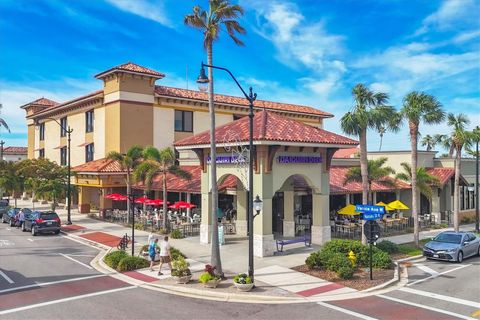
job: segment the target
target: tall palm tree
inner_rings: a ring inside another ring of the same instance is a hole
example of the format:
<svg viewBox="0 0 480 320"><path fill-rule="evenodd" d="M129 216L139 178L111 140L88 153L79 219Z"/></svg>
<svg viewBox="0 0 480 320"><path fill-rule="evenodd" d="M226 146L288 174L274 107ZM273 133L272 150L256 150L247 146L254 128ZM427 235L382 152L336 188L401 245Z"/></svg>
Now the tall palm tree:
<svg viewBox="0 0 480 320"><path fill-rule="evenodd" d="M440 186L440 180L435 176L428 173L424 167L417 167L417 189L428 198L431 199L433 194L433 189L432 187L436 186L436 187ZM404 171L397 174L396 178L404 181L410 183L412 182L412 168L410 164L403 162L401 165Z"/></svg>
<svg viewBox="0 0 480 320"><path fill-rule="evenodd" d="M0 117L0 129L3 126L10 134L10 130L6 122L3 118ZM0 102L0 111L1 113L1 109L3 108L3 106Z"/></svg>
<svg viewBox="0 0 480 320"><path fill-rule="evenodd" d="M431 151L435 146L437 142L437 141L435 138L435 136L432 136L427 134L427 135L422 138L421 143L422 146L426 146L426 151Z"/></svg>
<svg viewBox="0 0 480 320"><path fill-rule="evenodd" d="M452 158L455 151L454 144L453 144L450 136L445 134L438 134L434 135L435 140L445 149L448 150L448 157Z"/></svg>
<svg viewBox="0 0 480 320"><path fill-rule="evenodd" d="M122 170L126 171L126 175L125 180L127 188L127 194L129 195L131 194L132 178L131 180L132 171L138 166L140 162L142 157L143 147L138 145L134 145L128 149L127 153L123 154L115 151L112 151L107 154L107 159L113 160L118 162ZM127 201L127 223L130 223L130 201Z"/></svg>
<svg viewBox="0 0 480 320"><path fill-rule="evenodd" d="M367 142L367 129L378 129L382 127L394 131L398 130L398 122L399 118L393 107L384 105L388 102L388 95L384 93L371 91L364 84L357 84L352 90L352 94L355 100L355 104L351 111L347 112L341 119L341 128L346 134L358 136L360 145L360 165L362 180L362 204L368 204L368 192L369 188L368 181ZM366 244L366 239L363 233L362 227L362 242Z"/></svg>
<svg viewBox="0 0 480 320"><path fill-rule="evenodd" d="M368 202L372 203L373 194L372 189L372 183L375 182L384 185L388 187L395 187L395 181L387 178L391 175L395 174L395 170L389 166L384 166L389 159L385 157L382 157L374 160L368 160L367 168L368 194ZM344 185L350 182L362 182L362 175L360 167L351 167L347 172L346 177L344 181Z"/></svg>
<svg viewBox="0 0 480 320"><path fill-rule="evenodd" d="M459 230L459 222L458 218L459 214L459 186L460 178L461 162L461 158L462 148L465 146L470 146L472 138L471 132L467 131L465 128L470 122L466 115L461 113L457 115L449 113L447 117L447 123L452 129L450 136L452 144L455 150L455 166L454 189L454 230L458 232Z"/></svg>
<svg viewBox="0 0 480 320"><path fill-rule="evenodd" d="M161 174L163 175L163 225L168 231L167 220L167 173L170 173L178 177L189 179L191 179L191 174L181 169L179 166L175 165L175 152L169 147L159 150L156 147L145 147L142 154L143 162L138 165L133 172L134 181L143 181L147 192L151 190L153 179L156 175Z"/></svg>
<svg viewBox="0 0 480 320"><path fill-rule="evenodd" d="M378 132L380 136L380 140L379 151L381 151L383 142L383 137L386 132L386 128L382 126L382 127L379 128Z"/></svg>
<svg viewBox="0 0 480 320"><path fill-rule="evenodd" d="M428 124L437 124L442 122L445 117L445 112L443 111L441 103L434 96L421 92L415 92L415 91L406 95L403 101L403 106L399 113L406 119L408 123L411 143L411 173L412 195L412 214L414 222L414 241L417 247L419 244L419 232L418 215L417 172L418 150L418 143L419 127L421 122Z"/></svg>
<svg viewBox="0 0 480 320"><path fill-rule="evenodd" d="M243 45L243 43L237 36L237 34L246 34L245 29L241 26L237 20L244 14L244 9L238 5L232 5L226 0L209 0L209 9L207 12L198 6L193 7L193 12L184 17L184 23L188 26L198 29L203 33L203 42L204 48L207 52L207 61L209 65L213 65L213 42L218 40L223 26L225 28L230 38L238 45ZM212 160L210 165L211 175L211 193L212 233L212 248L211 263L216 269L219 274L223 275L218 238L218 223L217 219L218 199L218 192L216 166L215 119L214 100L213 71L211 67L208 68L209 89L208 93L210 122L210 155Z"/></svg>

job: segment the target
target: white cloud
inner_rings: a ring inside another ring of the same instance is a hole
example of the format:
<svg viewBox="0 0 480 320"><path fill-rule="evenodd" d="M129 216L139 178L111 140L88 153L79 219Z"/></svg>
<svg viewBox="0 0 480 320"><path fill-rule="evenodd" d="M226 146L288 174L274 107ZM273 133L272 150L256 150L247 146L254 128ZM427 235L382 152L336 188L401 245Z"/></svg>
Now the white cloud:
<svg viewBox="0 0 480 320"><path fill-rule="evenodd" d="M164 7L161 1L157 1L153 3L143 0L106 0L107 2L121 10L127 12L137 15L142 17L159 23L167 27L173 27L171 22L166 15Z"/></svg>
<svg viewBox="0 0 480 320"><path fill-rule="evenodd" d="M473 12L478 12L478 5L475 4L474 0L445 0L439 8L439 9L424 19L420 28L416 30L415 35L423 35L431 30L444 31L454 29L461 22L465 22L469 18L471 19L475 15L478 22L478 13L476 16Z"/></svg>
<svg viewBox="0 0 480 320"><path fill-rule="evenodd" d="M475 30L471 31L467 31L459 34L453 38L453 42L455 43L459 43L467 41L480 37L480 30Z"/></svg>

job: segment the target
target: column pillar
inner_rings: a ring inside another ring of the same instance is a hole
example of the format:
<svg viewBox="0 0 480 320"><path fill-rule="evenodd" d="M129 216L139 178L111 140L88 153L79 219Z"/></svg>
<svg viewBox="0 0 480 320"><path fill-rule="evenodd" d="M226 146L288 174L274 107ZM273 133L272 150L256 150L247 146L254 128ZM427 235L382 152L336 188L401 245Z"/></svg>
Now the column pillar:
<svg viewBox="0 0 480 320"><path fill-rule="evenodd" d="M261 214L256 217L254 221L254 256L260 257L273 256L276 249L276 244L272 232L272 197L268 198L263 198L263 208Z"/></svg>
<svg viewBox="0 0 480 320"><path fill-rule="evenodd" d="M314 193L312 193L313 220L312 223L312 243L315 244L321 245L330 240L331 240L331 231L329 217L329 195Z"/></svg>
<svg viewBox="0 0 480 320"><path fill-rule="evenodd" d="M247 236L248 232L247 225L247 192L244 190L238 190L237 188L236 205L237 215L235 224L236 230L236 234L240 236Z"/></svg>
<svg viewBox="0 0 480 320"><path fill-rule="evenodd" d="M283 232L283 236L288 237L294 237L295 235L294 209L294 191L284 191L284 209Z"/></svg>
<svg viewBox="0 0 480 320"><path fill-rule="evenodd" d="M345 197L346 195L346 200L345 205L349 205L350 203L350 194L346 194Z"/></svg>
<svg viewBox="0 0 480 320"><path fill-rule="evenodd" d="M431 201L431 213L433 217L434 215L435 223L438 224L439 224L441 219L440 206L440 200L439 193L440 189L434 188Z"/></svg>
<svg viewBox="0 0 480 320"><path fill-rule="evenodd" d="M190 203L191 201L191 195L190 193L186 193L186 202ZM187 208L187 216L190 217L191 215L191 209L189 208Z"/></svg>
<svg viewBox="0 0 480 320"><path fill-rule="evenodd" d="M90 191L91 191L89 187L81 186L79 187L78 200L79 198L78 211L80 213L90 213Z"/></svg>
<svg viewBox="0 0 480 320"><path fill-rule="evenodd" d="M373 192L372 201L374 202L372 203L373 205L377 203L377 192Z"/></svg>

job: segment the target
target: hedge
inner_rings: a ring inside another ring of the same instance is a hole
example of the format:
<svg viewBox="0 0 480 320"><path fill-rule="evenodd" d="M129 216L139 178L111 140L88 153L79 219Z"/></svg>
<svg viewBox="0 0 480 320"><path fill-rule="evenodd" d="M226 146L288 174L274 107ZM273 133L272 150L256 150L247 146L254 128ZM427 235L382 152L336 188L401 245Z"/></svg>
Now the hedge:
<svg viewBox="0 0 480 320"><path fill-rule="evenodd" d="M117 270L121 272L126 271L130 271L134 270L148 267L150 263L146 260L146 259L134 256L128 256L126 257L125 257L118 263Z"/></svg>
<svg viewBox="0 0 480 320"><path fill-rule="evenodd" d="M110 267L114 269L116 269L120 260L121 260L129 255L124 251L120 250L118 251L114 251L107 254L104 259L105 263Z"/></svg>

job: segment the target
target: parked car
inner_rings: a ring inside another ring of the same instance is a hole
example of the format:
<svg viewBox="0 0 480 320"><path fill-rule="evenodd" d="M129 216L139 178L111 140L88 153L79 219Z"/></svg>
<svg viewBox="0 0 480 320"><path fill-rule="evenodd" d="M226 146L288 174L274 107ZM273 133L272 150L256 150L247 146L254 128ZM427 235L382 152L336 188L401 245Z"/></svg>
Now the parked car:
<svg viewBox="0 0 480 320"><path fill-rule="evenodd" d="M17 217L20 211L24 211L23 212L26 216L32 212L30 209L26 208L10 208L7 212L7 213L2 216L2 222L5 223L9 223L11 227L12 227L16 226L17 222Z"/></svg>
<svg viewBox="0 0 480 320"><path fill-rule="evenodd" d="M462 262L464 258L476 255L480 255L480 237L470 232L463 232L445 231L436 236L433 240L425 244L423 248L423 255L428 259L434 259L450 261Z"/></svg>
<svg viewBox="0 0 480 320"><path fill-rule="evenodd" d="M59 217L55 212L51 211L39 212L41 211L35 211L25 216L26 218L22 231L30 231L34 237L35 236L40 233L52 232L56 234L60 234L61 221Z"/></svg>
<svg viewBox="0 0 480 320"><path fill-rule="evenodd" d="M0 199L0 219L2 219L4 214L6 214L10 208L9 205L9 200L7 199Z"/></svg>

